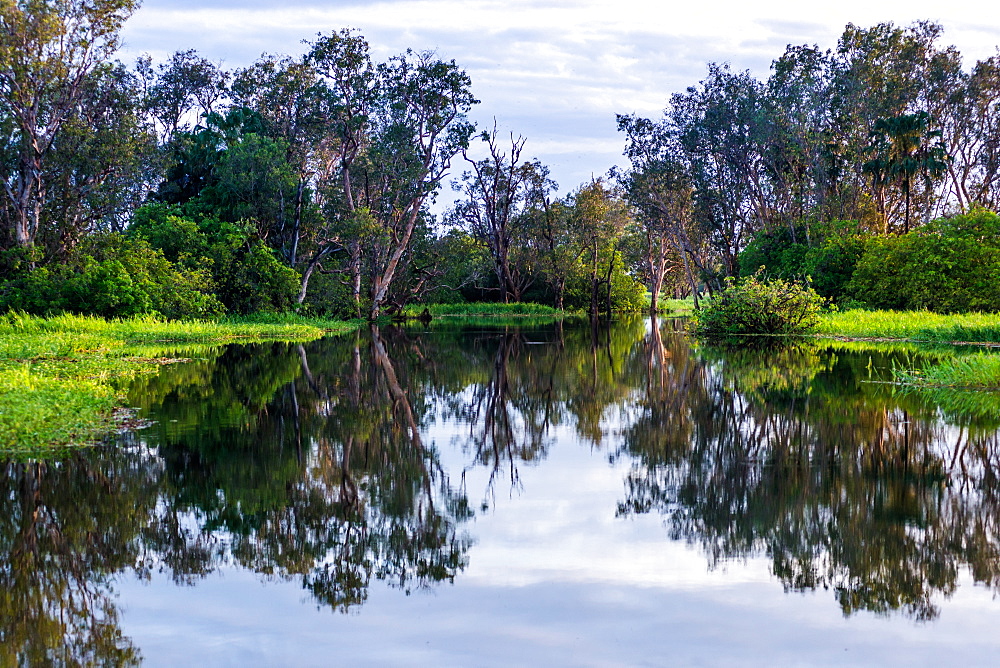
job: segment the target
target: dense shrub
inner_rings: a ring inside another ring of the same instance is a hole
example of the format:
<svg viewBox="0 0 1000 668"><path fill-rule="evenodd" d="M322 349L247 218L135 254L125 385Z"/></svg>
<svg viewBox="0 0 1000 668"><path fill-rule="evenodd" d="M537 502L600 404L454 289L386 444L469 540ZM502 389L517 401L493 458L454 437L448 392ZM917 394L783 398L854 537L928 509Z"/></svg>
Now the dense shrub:
<svg viewBox="0 0 1000 668"><path fill-rule="evenodd" d="M161 251L153 248L144 240L117 234L92 236L65 263L33 267L33 263L17 257L17 252L9 252L5 258L7 280L0 281L0 311L13 309L38 314L68 312L117 317L156 313L170 318L214 315L223 312L223 306L211 293L213 285L209 273L203 269L182 267L170 262Z"/></svg>
<svg viewBox="0 0 1000 668"><path fill-rule="evenodd" d="M185 215L180 207L158 204L141 207L136 213L130 234L145 240L153 247L161 250L168 259L188 268L206 268L211 276L216 296L229 313L244 314L260 312L280 312L292 308L300 283L299 274L281 262L264 242L257 238L252 225L222 221L216 218Z"/></svg>
<svg viewBox="0 0 1000 668"><path fill-rule="evenodd" d="M737 281L728 277L724 288L711 304L696 314L693 319L693 328L700 334L715 336L754 334L795 334L807 332L818 324L818 314L825 300L808 286L780 279L766 279L760 272Z"/></svg>
<svg viewBox="0 0 1000 668"><path fill-rule="evenodd" d="M611 310L619 312L638 312L648 307L645 285L626 270L620 256L616 256L611 275ZM592 284L589 272L581 265L567 280L566 291L564 297L564 309L588 309L590 305ZM602 312L608 309L607 285L603 280L607 268L602 268L598 297L598 308ZM554 303L554 295L548 298L549 303Z"/></svg>
<svg viewBox="0 0 1000 668"><path fill-rule="evenodd" d="M867 245L848 287L853 297L873 308L911 310L925 309L942 313L977 311L1000 312L1000 283L996 278L1000 273L1000 215L981 209L975 209L969 213L936 220L921 229L902 236L877 238Z"/></svg>
<svg viewBox="0 0 1000 668"><path fill-rule="evenodd" d="M872 237L862 232L857 223L849 221L833 221L825 224L813 224L812 244L803 243L806 238L804 229L799 230L795 237L799 241L793 242L789 230L785 228L759 233L740 255L741 275L748 276L764 268L770 276L787 280L810 280L813 289L821 296L835 302L842 302L851 297L848 286L856 266Z"/></svg>
<svg viewBox="0 0 1000 668"><path fill-rule="evenodd" d="M811 286L820 296L840 304L853 297L848 287L857 265L873 237L855 234L842 237L829 237L822 244L809 248L804 257L802 275L811 280Z"/></svg>

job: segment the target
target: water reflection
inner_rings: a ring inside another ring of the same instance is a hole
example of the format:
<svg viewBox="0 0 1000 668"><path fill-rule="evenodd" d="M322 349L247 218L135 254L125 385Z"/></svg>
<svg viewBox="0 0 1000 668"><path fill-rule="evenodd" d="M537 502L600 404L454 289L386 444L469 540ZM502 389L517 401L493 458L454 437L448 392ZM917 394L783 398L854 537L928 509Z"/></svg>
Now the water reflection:
<svg viewBox="0 0 1000 668"><path fill-rule="evenodd" d="M618 514L657 512L664 513L671 537L700 545L712 564L766 553L786 590L831 589L846 616L860 609L881 613L898 610L924 621L938 615L935 594L951 595L962 571L969 570L976 581L996 588L1000 571L996 472L1000 464L997 432L963 420L958 426L939 419L937 408L912 396L894 396L888 385L871 382L872 370L890 367L884 352L873 350L866 356L847 354L836 345L810 343L763 350L717 349L703 351L694 365L687 344L676 341L662 352L654 330L649 363L661 373L636 420L625 433L620 454L635 458Z"/></svg>
<svg viewBox="0 0 1000 668"><path fill-rule="evenodd" d="M259 345L200 350L197 360L136 381L129 398L157 423L148 430L125 436L114 447L94 449L59 461L3 464L0 469L0 664L138 662L141 653L119 629L113 578L129 573L145 579L158 570L187 586L222 568L243 568L265 577L299 582L318 606L344 611L364 603L374 581L408 591L456 580L474 555L473 506L488 508L496 491L521 485L520 468L543 465L553 447L588 447L626 471L618 515L662 513L669 538L698 545L712 568L728 560L766 556L785 590L829 589L845 614L866 610L932 620L964 571L994 590L1000 583L997 493L1000 447L995 416L896 391L884 382L893 361L927 359L954 352L816 341L776 347L711 348L693 345L675 323L634 319L590 326L558 323L525 327L373 328L303 346ZM432 433L442 424L461 425L443 445L461 454L462 467L447 471ZM486 470L485 489L466 489L466 472Z"/></svg>

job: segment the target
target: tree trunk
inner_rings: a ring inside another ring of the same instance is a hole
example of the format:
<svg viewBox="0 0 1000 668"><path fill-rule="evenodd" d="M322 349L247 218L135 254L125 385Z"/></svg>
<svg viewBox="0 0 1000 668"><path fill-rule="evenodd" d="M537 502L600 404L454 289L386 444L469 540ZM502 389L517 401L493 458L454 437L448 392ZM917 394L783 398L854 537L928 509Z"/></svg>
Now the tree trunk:
<svg viewBox="0 0 1000 668"><path fill-rule="evenodd" d="M420 210L423 201L414 203L408 216L402 237L398 241L382 273L374 277L372 289L372 303L369 313L369 320L375 320L380 316L382 307L387 297L389 288L393 280L400 261L403 255L408 249Z"/></svg>
<svg viewBox="0 0 1000 668"><path fill-rule="evenodd" d="M612 313L612 278L614 265L616 257L616 251L612 251L609 263L607 274L605 278L607 303L606 308L606 313L609 320L610 320Z"/></svg>
<svg viewBox="0 0 1000 668"><path fill-rule="evenodd" d="M683 259L685 271L692 291L694 304L694 308L696 311L700 309L698 293L696 282L694 281L693 274L691 270L690 263L687 253L682 250L681 254Z"/></svg>
<svg viewBox="0 0 1000 668"><path fill-rule="evenodd" d="M598 313L598 289L597 266L597 259L598 251L597 242L595 239L594 244L592 258L591 285L591 298L589 310L589 314L595 317Z"/></svg>
<svg viewBox="0 0 1000 668"><path fill-rule="evenodd" d="M356 317L360 319L362 317L361 310L361 248L359 240L353 240L350 245L350 261L351 293Z"/></svg>

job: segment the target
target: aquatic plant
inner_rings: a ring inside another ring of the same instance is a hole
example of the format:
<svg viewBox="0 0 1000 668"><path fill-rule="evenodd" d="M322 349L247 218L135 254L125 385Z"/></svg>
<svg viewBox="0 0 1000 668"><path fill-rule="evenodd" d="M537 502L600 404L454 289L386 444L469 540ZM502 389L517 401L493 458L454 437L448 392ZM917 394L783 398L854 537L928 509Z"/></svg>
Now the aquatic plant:
<svg viewBox="0 0 1000 668"><path fill-rule="evenodd" d="M740 280L726 279L726 284L721 294L708 306L695 314L692 323L694 331L707 336L762 335L778 335L801 334L811 331L819 321L818 316L824 302L823 298L808 286L779 279L767 279L761 272Z"/></svg>

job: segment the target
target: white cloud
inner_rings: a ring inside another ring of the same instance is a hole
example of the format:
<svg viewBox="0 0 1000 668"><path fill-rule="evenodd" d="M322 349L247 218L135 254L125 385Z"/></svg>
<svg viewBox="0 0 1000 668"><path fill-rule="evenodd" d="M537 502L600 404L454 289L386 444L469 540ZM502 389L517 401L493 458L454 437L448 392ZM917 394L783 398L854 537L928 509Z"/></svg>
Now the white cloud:
<svg viewBox="0 0 1000 668"><path fill-rule="evenodd" d="M377 57L384 58L409 48L435 50L441 58L454 59L472 74L475 94L483 101L473 115L483 125L495 118L515 132L527 136L540 159L553 164L553 175L568 191L582 174L601 174L617 160L622 142L615 128L615 112L657 115L671 94L699 81L708 61L726 61L762 76L787 43L815 43L831 48L847 22L865 26L887 20L904 25L920 19L939 20L945 27L944 42L956 44L968 60L991 56L1000 40L1000 15L985 15L969 2L940 3L921 0L874 3L869 0L846 0L834 3L803 3L791 0L756 2L663 2L659 0L583 1L405 0L368 3L301 0L279 7L262 0L241 2L148 0L126 27L127 56L147 52L162 58L179 49L194 48L232 68L250 63L261 53L300 53L304 48L300 41L341 27L356 27L368 38Z"/></svg>

